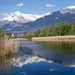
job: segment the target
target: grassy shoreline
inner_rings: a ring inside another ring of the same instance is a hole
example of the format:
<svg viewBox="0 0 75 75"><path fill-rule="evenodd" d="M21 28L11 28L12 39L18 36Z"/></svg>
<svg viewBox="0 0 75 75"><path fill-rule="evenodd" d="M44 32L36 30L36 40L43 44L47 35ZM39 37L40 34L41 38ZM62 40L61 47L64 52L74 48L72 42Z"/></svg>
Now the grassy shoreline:
<svg viewBox="0 0 75 75"><path fill-rule="evenodd" d="M75 41L75 35L70 35L66 36L56 36L44 37L34 37L33 36L32 41Z"/></svg>
<svg viewBox="0 0 75 75"><path fill-rule="evenodd" d="M14 40L12 41L17 40L28 40L24 38L12 38L9 40Z"/></svg>
<svg viewBox="0 0 75 75"><path fill-rule="evenodd" d="M32 41L75 41L75 35L70 35L66 36L56 36L44 37L34 37L33 36ZM27 40L29 39L21 38L12 38L9 40L14 40L12 41L17 40Z"/></svg>

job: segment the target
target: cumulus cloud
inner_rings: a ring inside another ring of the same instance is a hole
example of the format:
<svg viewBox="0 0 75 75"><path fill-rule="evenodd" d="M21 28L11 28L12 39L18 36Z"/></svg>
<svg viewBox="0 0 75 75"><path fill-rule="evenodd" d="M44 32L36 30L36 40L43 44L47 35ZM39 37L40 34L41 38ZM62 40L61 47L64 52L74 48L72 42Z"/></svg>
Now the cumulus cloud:
<svg viewBox="0 0 75 75"><path fill-rule="evenodd" d="M55 7L57 5L47 4L46 3L46 7Z"/></svg>
<svg viewBox="0 0 75 75"><path fill-rule="evenodd" d="M19 7L23 6L23 3L21 3L17 5L15 5Z"/></svg>

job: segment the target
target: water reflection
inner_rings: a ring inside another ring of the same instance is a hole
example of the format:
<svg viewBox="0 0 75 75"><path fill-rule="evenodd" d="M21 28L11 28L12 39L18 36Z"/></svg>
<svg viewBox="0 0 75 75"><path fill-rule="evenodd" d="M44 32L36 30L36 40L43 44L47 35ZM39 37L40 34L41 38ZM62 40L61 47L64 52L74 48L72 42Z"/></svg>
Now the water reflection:
<svg viewBox="0 0 75 75"><path fill-rule="evenodd" d="M17 59L16 60L14 59L13 58L14 66L21 67L24 65L35 63L42 62L40 61L46 62L46 61L50 63L52 63L52 61L50 60L47 61L46 59L37 55L36 56L32 49L30 49L26 47L20 47L19 51L19 55Z"/></svg>
<svg viewBox="0 0 75 75"><path fill-rule="evenodd" d="M47 53L46 51L44 55L42 55L42 56L47 59L49 59L57 63L59 63L65 66L67 66L73 67L75 65L75 42L39 42L42 43L44 48L42 48L47 50ZM72 66L72 65L73 65L73 66Z"/></svg>
<svg viewBox="0 0 75 75"><path fill-rule="evenodd" d="M75 63L75 42L36 42L26 41L27 42L22 41L24 42L20 41L21 45L19 52L19 58L16 60L14 58L15 63L16 62L15 65L18 66L22 67L24 64L29 64L30 62L30 64L35 62L35 63L43 61L45 61L49 63L50 61L50 63L54 62L59 63L65 66L67 66L74 67ZM17 62L19 64L16 65Z"/></svg>
<svg viewBox="0 0 75 75"><path fill-rule="evenodd" d="M47 60L51 60L55 62L60 63L63 65L65 65L70 64L68 65L74 64L75 60L75 42L37 42L39 43L35 42L30 43L32 42L28 42L28 44L27 42L28 46L26 45L24 45L30 49L32 49L35 55L43 58ZM39 44L39 45L38 46L38 44Z"/></svg>
<svg viewBox="0 0 75 75"><path fill-rule="evenodd" d="M13 55L12 57L8 57L0 58L0 74L3 75L11 75L12 70L11 72L10 69L11 71L13 65L15 67L19 67L21 68L26 65L31 64L31 65L35 63L38 64L36 63L42 62L43 64L45 61L47 65L47 63L49 64L51 63L52 64L57 63L63 65L61 66L75 67L75 42L39 42L25 41L16 41L20 43L20 48L19 46L18 54ZM55 68L52 68L48 71L52 72L50 71L55 71L59 70ZM26 74L26 72L22 72L21 74ZM41 66L40 63L39 66ZM49 65L51 66L53 65Z"/></svg>
<svg viewBox="0 0 75 75"><path fill-rule="evenodd" d="M13 62L13 58L15 58L15 60L18 56L18 54L13 54L13 57L12 55L8 56L4 56L0 57L0 75L10 75L10 73L11 65L15 64Z"/></svg>

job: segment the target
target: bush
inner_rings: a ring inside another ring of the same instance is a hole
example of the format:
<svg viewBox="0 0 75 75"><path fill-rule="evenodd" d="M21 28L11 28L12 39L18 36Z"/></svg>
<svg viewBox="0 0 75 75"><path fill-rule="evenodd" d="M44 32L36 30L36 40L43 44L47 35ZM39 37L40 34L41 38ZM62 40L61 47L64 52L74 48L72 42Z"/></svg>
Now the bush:
<svg viewBox="0 0 75 75"><path fill-rule="evenodd" d="M4 32L2 27L0 27L0 37L4 36Z"/></svg>
<svg viewBox="0 0 75 75"><path fill-rule="evenodd" d="M28 32L27 35L27 39L32 39L33 35L32 36L32 32Z"/></svg>

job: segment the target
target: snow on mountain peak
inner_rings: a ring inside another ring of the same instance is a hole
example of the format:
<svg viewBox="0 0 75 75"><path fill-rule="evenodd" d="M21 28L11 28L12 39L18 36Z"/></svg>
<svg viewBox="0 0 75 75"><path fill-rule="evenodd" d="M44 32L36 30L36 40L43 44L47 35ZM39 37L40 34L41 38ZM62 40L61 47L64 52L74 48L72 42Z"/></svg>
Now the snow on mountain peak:
<svg viewBox="0 0 75 75"><path fill-rule="evenodd" d="M31 22L35 21L35 20L44 16L45 15L41 15L31 14L24 14L18 11L17 12L11 13L7 15L7 16L0 20L1 21L15 21L24 23Z"/></svg>
<svg viewBox="0 0 75 75"><path fill-rule="evenodd" d="M13 13L10 14L16 14L18 16L22 14L21 12L17 11Z"/></svg>
<svg viewBox="0 0 75 75"><path fill-rule="evenodd" d="M63 14L69 13L74 14L75 14L75 6L70 6L68 7L59 9L58 11L59 11Z"/></svg>
<svg viewBox="0 0 75 75"><path fill-rule="evenodd" d="M46 15L51 15L51 13L49 12L47 13L44 14Z"/></svg>

